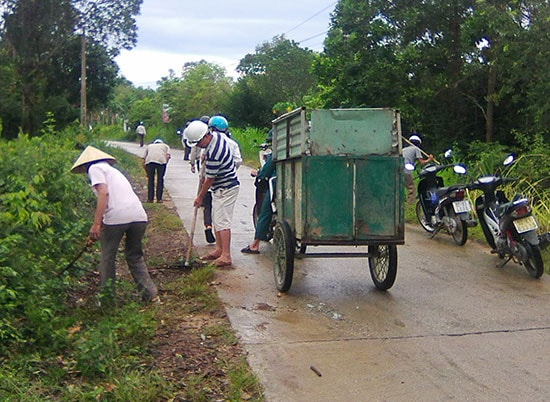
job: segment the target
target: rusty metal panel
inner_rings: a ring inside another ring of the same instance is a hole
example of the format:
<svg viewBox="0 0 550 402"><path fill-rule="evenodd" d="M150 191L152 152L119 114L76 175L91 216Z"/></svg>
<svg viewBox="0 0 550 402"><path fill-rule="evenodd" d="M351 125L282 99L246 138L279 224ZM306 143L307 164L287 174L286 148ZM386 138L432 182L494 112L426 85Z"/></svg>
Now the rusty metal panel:
<svg viewBox="0 0 550 402"><path fill-rule="evenodd" d="M347 240L353 240L353 213L354 209L353 180L353 160L340 157L318 157L312 156L303 158L304 164L304 194L306 218L305 223L305 238L312 240L332 240L336 241Z"/></svg>
<svg viewBox="0 0 550 402"><path fill-rule="evenodd" d="M404 200L402 158L390 158L373 155L365 158L360 158L355 161L356 169L356 218L354 223L357 240L385 238L404 239L404 217L403 204Z"/></svg>
<svg viewBox="0 0 550 402"><path fill-rule="evenodd" d="M288 222L298 240L306 244L357 244L370 244L375 243L402 244L404 240L404 201L400 119L399 112L391 109L351 109L315 110L311 112L311 124L306 119L306 111L301 107L273 121L273 155L277 170L277 219Z"/></svg>
<svg viewBox="0 0 550 402"><path fill-rule="evenodd" d="M309 144L312 155L346 155L355 156L375 154L380 155L399 155L398 143L399 144L396 110L391 109L331 109L329 110L312 110L311 115L311 129L309 133Z"/></svg>
<svg viewBox="0 0 550 402"><path fill-rule="evenodd" d="M397 110L385 108L343 109L311 110L309 121L305 108L300 108L286 114L273 121L273 156L275 161L304 156L338 155L343 156L358 156L374 154L389 156L401 156L401 136L400 115Z"/></svg>

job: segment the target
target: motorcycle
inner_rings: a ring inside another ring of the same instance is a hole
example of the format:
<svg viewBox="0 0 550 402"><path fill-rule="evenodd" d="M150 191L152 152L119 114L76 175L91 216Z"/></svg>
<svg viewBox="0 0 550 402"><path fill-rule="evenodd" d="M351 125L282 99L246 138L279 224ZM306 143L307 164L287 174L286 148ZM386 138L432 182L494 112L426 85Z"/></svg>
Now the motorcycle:
<svg viewBox="0 0 550 402"><path fill-rule="evenodd" d="M452 167L455 173L462 175L466 174L466 169L463 165L457 164L438 165L428 164L423 167L419 173L420 180L417 187L418 199L416 206L416 214L419 222L423 229L430 233L432 238L443 230L449 234L458 245L462 246L467 242L468 234L468 228L477 225L477 221L472 216L472 206L467 194L466 185L453 185L445 187L443 178L437 173ZM447 151L445 155L448 159L451 155L451 152Z"/></svg>
<svg viewBox="0 0 550 402"><path fill-rule="evenodd" d="M543 262L540 250L546 244L548 234L537 236L538 224L533 214L529 199L516 194L512 201L508 200L503 191L497 189L504 184L518 180L497 175L481 176L468 187L479 190L483 193L475 199L475 206L482 230L487 241L492 249L491 253L496 254L504 261L496 266L502 267L511 260L525 267L530 276L534 278L540 278L544 272ZM515 160L514 155L509 155L504 162L504 166L510 166Z"/></svg>

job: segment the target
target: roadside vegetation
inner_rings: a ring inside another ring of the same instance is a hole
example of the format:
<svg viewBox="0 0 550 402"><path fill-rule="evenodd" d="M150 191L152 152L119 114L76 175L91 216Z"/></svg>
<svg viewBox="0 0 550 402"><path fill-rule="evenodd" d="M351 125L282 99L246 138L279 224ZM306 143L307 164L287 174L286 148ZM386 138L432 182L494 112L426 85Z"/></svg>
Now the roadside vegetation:
<svg viewBox="0 0 550 402"><path fill-rule="evenodd" d="M169 204L146 204L150 222L145 240L146 262L161 291L163 305L146 305L140 301L123 259L117 268L120 278L116 306L102 306L97 300L99 247L91 246L73 266L68 265L83 247L91 222L95 199L84 176L69 173L72 163L81 151L81 144L91 142L117 157L119 168L130 177L143 178L139 160L119 150L107 148L101 141L95 141L79 129L70 129L62 133L46 132L39 138L20 137L8 142L0 140L0 236L0 400L7 401L63 400L68 401L163 401L262 400L261 387L248 366L245 355L229 323L215 290L215 270L207 266L191 270L182 268L187 236L176 212ZM139 195L146 190L142 179L132 180Z"/></svg>
<svg viewBox="0 0 550 402"><path fill-rule="evenodd" d="M389 107L401 110L403 135L419 132L425 150L443 162L443 151L454 148L453 162L463 162L469 169L464 178L445 171L445 183L468 182L482 175L504 172L502 161L510 151L519 157L505 173L520 180L505 187L506 195L522 194L530 199L542 233L550 231L550 97L549 41L550 7L547 1L519 1L500 6L487 1L393 2L378 0L337 0L321 54L278 35L243 56L237 67L240 77L233 81L220 66L203 60L192 61L160 78L155 89L138 87L119 75L114 57L121 48L131 48L137 43L135 17L139 12L141 0L104 1L104 16L81 8L96 2L7 0L1 5L0 29L0 399L11 401L66 400L262 400L261 392L215 295L215 273L206 268L189 272L178 269L184 246L173 239L184 238L180 224L168 205L148 207L153 220L148 232L148 262L167 295L163 306L146 306L138 302L131 285L123 278L116 309L101 308L95 301L98 249L90 246L74 266L68 264L82 251L91 222L95 199L84 177L69 173L70 166L86 145L94 145L116 156L123 171L131 178L140 167L134 158L116 149L107 149L103 140L118 139L135 141L135 123L144 121L150 139L161 138L174 147L182 147L176 130L201 115L225 114L229 119L231 132L240 145L247 165L258 168L258 146L265 140L273 118L295 108L338 108ZM546 270L550 273L550 247L542 252ZM407 222L415 222L414 207L406 206ZM472 228L471 236L484 242L479 228ZM184 353L173 352L170 343L177 343ZM79 77L85 64L88 78Z"/></svg>

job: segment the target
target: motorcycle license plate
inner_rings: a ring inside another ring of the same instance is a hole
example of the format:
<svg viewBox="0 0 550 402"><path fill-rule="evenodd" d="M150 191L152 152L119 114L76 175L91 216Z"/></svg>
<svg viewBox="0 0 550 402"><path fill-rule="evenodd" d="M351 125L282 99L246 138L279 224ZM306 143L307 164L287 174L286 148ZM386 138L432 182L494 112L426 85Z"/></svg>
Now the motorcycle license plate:
<svg viewBox="0 0 550 402"><path fill-rule="evenodd" d="M457 213L463 213L471 211L471 205L470 201L466 200L462 200L464 201L454 201L453 204L453 208L456 214Z"/></svg>
<svg viewBox="0 0 550 402"><path fill-rule="evenodd" d="M536 221L534 217L533 216L529 216L524 218L518 219L513 221L514 226L516 229L518 233L523 233L529 231L538 229L538 226Z"/></svg>

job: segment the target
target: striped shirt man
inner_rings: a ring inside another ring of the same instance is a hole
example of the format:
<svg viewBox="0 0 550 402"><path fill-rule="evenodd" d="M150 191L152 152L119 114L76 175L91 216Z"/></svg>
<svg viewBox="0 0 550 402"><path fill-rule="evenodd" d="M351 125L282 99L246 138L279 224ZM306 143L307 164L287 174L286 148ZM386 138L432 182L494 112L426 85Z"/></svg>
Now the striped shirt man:
<svg viewBox="0 0 550 402"><path fill-rule="evenodd" d="M211 187L212 191L215 191L219 189L227 189L240 185L236 173L236 167L234 161L234 155L230 144L227 138L224 134L214 131L212 133L212 139L206 149L205 177L215 179Z"/></svg>

